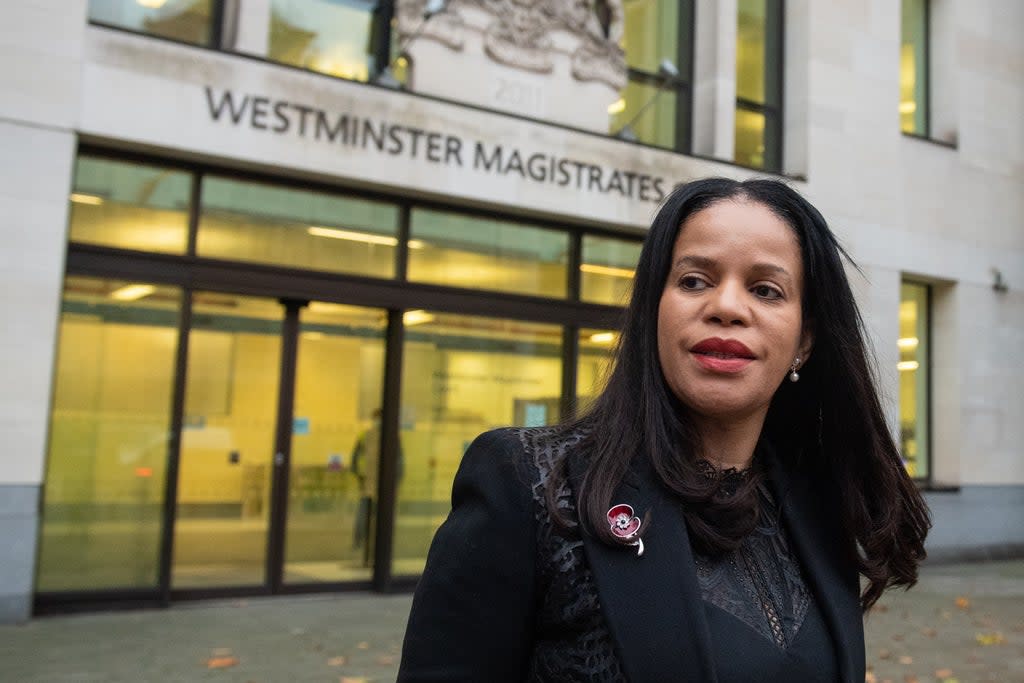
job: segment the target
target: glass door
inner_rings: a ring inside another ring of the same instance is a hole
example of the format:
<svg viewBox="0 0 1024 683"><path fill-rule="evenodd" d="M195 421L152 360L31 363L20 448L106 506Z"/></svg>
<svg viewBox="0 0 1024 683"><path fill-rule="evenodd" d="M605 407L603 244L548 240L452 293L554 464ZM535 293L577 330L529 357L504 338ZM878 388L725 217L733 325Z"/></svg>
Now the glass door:
<svg viewBox="0 0 1024 683"><path fill-rule="evenodd" d="M276 592L285 584L320 584L371 579L372 540L375 532L386 311L323 302L287 301L199 291L193 295L178 476L171 584L176 591L249 587Z"/></svg>
<svg viewBox="0 0 1024 683"><path fill-rule="evenodd" d="M277 300L197 291L193 296L178 477L171 583L173 589L198 589L232 586L263 586L269 582L267 565L279 392L281 388L282 338L285 309Z"/></svg>
<svg viewBox="0 0 1024 683"><path fill-rule="evenodd" d="M285 523L283 582L287 584L329 583L356 580L370 580L377 513L377 497L385 343L386 311L324 302L312 302L300 311L291 435L288 444L289 458L287 516Z"/></svg>

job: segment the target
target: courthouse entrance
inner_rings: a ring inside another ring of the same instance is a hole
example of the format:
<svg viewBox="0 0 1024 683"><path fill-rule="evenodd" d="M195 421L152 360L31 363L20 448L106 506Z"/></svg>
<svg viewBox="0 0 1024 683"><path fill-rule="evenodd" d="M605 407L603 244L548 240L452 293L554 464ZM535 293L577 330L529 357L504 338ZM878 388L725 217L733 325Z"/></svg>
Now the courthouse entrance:
<svg viewBox="0 0 1024 683"><path fill-rule="evenodd" d="M336 304L195 292L189 333L184 418L181 431L171 585L177 589L259 586L275 589L285 584L327 583L370 579L371 512L377 478L368 475L367 464L378 460L365 453L366 434L380 432L374 422L381 399L386 311ZM355 469L352 462L361 438L364 443Z"/></svg>
<svg viewBox="0 0 1024 683"><path fill-rule="evenodd" d="M315 301L249 296L213 291L180 292L177 288L69 275L63 308L44 531L41 541L39 585L41 591L95 591L155 587L162 582L172 593L278 592L287 588L369 581L371 577L387 312L381 309ZM182 318L186 324L181 350L175 348ZM181 388L181 410L175 411L175 384Z"/></svg>
<svg viewBox="0 0 1024 683"><path fill-rule="evenodd" d="M37 612L123 600L154 603L200 597L411 586L422 570L431 538L449 511L451 485L464 453L475 436L496 426L553 424L599 390L639 249L638 239L393 197L374 196L179 163L120 157L95 149L79 155L70 200L69 239L60 319L36 576Z"/></svg>

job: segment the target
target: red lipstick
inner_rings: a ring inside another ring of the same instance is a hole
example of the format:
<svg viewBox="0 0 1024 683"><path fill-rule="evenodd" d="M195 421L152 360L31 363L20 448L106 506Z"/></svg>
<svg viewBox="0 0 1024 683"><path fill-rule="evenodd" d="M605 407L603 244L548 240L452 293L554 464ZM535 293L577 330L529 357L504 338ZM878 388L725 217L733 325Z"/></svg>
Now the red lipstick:
<svg viewBox="0 0 1024 683"><path fill-rule="evenodd" d="M703 340L690 349L696 361L708 371L723 373L735 373L740 371L756 358L753 352L739 341L722 339L717 337Z"/></svg>

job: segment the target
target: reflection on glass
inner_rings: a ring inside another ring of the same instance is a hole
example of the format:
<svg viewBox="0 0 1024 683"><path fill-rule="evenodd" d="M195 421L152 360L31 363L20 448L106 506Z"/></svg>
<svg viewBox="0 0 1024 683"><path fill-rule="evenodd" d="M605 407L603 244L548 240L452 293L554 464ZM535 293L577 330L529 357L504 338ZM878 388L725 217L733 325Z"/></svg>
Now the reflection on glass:
<svg viewBox="0 0 1024 683"><path fill-rule="evenodd" d="M561 393L562 333L560 326L515 321L424 312L406 323L401 406L401 434L404 456L404 475L399 487L394 536L393 570L396 575L415 575L422 570L430 540L449 510L451 485L465 449L478 434L491 428L508 425L537 426L555 423L559 418L559 398Z"/></svg>
<svg viewBox="0 0 1024 683"><path fill-rule="evenodd" d="M370 579L376 510L381 427L380 423L386 311L314 301L301 311L297 365L286 528L284 583L307 583Z"/></svg>
<svg viewBox="0 0 1024 683"><path fill-rule="evenodd" d="M734 161L738 164L755 168L761 168L765 166L765 116L760 113L737 108L735 119L735 138Z"/></svg>
<svg viewBox="0 0 1024 683"><path fill-rule="evenodd" d="M899 109L902 132L928 136L927 123L927 7L926 0L902 0L901 44L900 61L900 98Z"/></svg>
<svg viewBox="0 0 1024 683"><path fill-rule="evenodd" d="M214 0L89 0L89 16L90 20L180 41L209 46L214 43L212 32L212 11Z"/></svg>
<svg viewBox="0 0 1024 683"><path fill-rule="evenodd" d="M689 65L677 62L680 52L688 60L689 50L679 50L679 40L686 40L686 35L679 37L680 16L681 12L688 18L689 0L633 0L624 4L624 17L625 23L622 43L628 66L651 73L657 72L659 64L663 59L669 59L676 63L681 73L689 73Z"/></svg>
<svg viewBox="0 0 1024 683"><path fill-rule="evenodd" d="M186 380L185 411L181 442L172 576L174 588L256 585L265 583L266 549L281 350L280 336L283 307L274 300L201 292L194 293Z"/></svg>
<svg viewBox="0 0 1024 683"><path fill-rule="evenodd" d="M634 133L638 141L666 148L675 148L677 141L678 118L685 113L679 110L686 104L675 89L663 88L659 90L657 86L630 80L620 94L620 105L610 110L610 132L617 134L627 123Z"/></svg>
<svg viewBox="0 0 1024 683"><path fill-rule="evenodd" d="M577 369L576 410L578 415L585 413L592 406L595 399L605 387L611 367L612 353L619 339L619 332L605 329L584 329L579 330L579 352Z"/></svg>
<svg viewBox="0 0 1024 683"><path fill-rule="evenodd" d="M765 83L766 61L765 46L766 16L766 0L738 0L738 22L736 68L737 88L737 97L761 104L765 104Z"/></svg>
<svg viewBox="0 0 1024 683"><path fill-rule="evenodd" d="M901 285L901 301L899 311L899 366L901 453L910 476L921 478L928 477L928 454L930 442L929 405L929 372L928 357L929 351L928 286L906 282Z"/></svg>
<svg viewBox="0 0 1024 683"><path fill-rule="evenodd" d="M634 274L642 246L642 242L585 235L582 242L581 285L581 298L585 301L625 306L631 289Z"/></svg>
<svg viewBox="0 0 1024 683"><path fill-rule="evenodd" d="M413 209L412 216L408 272L409 280L461 287L561 298L567 296L568 252L569 239L566 232L530 227L510 222L424 209Z"/></svg>
<svg viewBox="0 0 1024 683"><path fill-rule="evenodd" d="M380 277L393 277L399 213L397 207L386 203L207 176L202 184L202 209L197 239L197 252L200 256L249 261L323 271L352 273Z"/></svg>
<svg viewBox="0 0 1024 683"><path fill-rule="evenodd" d="M355 0L347 2L338 2L334 0L272 0L268 47L268 59L343 78L365 81L376 71L373 24L378 2L371 0Z"/></svg>
<svg viewBox="0 0 1024 683"><path fill-rule="evenodd" d="M70 241L139 250L184 254L187 244L191 176L187 173L154 166L82 156L76 160L74 184L70 197Z"/></svg>
<svg viewBox="0 0 1024 683"><path fill-rule="evenodd" d="M50 591L156 587L157 579L180 300L180 290L146 283L67 277L61 315L54 398L51 421L36 589Z"/></svg>

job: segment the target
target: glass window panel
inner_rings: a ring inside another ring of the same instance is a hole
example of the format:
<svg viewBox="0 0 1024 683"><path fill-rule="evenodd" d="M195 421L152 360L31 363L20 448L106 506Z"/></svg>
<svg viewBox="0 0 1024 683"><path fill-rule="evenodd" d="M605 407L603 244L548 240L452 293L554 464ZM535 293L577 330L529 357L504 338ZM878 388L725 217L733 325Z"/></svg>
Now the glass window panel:
<svg viewBox="0 0 1024 683"><path fill-rule="evenodd" d="M737 97L763 104L766 103L765 77L766 73L766 8L767 0L738 0L738 22L736 68Z"/></svg>
<svg viewBox="0 0 1024 683"><path fill-rule="evenodd" d="M428 282L452 286L561 298L567 295L568 254L569 238L566 232L531 227L510 222L424 209L414 209L412 213L411 234L409 245L408 277L410 281Z"/></svg>
<svg viewBox="0 0 1024 683"><path fill-rule="evenodd" d="M76 160L74 183L70 199L70 241L130 249L183 254L187 247L189 210L191 190L191 175L185 172L154 166L82 156Z"/></svg>
<svg viewBox="0 0 1024 683"><path fill-rule="evenodd" d="M39 591L57 591L156 587L157 581L181 293L179 289L142 283L68 276L65 286L60 323L36 584Z"/></svg>
<svg viewBox="0 0 1024 683"><path fill-rule="evenodd" d="M385 277L393 277L399 218L398 207L386 203L234 180L206 175L203 180L201 214L197 240L197 255L326 271Z"/></svg>
<svg viewBox="0 0 1024 683"><path fill-rule="evenodd" d="M280 334L284 308L275 300L245 297L218 293L196 292L193 297L192 327L189 333L184 422L181 438L172 578L174 588L258 585L265 582L267 528L269 523L271 472L274 449L281 349Z"/></svg>
<svg viewBox="0 0 1024 683"><path fill-rule="evenodd" d="M737 109L735 119L735 138L734 161L738 164L755 168L765 168L765 124L766 120L764 114L743 109Z"/></svg>
<svg viewBox="0 0 1024 683"><path fill-rule="evenodd" d="M366 81L377 69L374 58L374 16L379 3L371 0L272 0L268 47L268 59L347 79Z"/></svg>
<svg viewBox="0 0 1024 683"><path fill-rule="evenodd" d="M562 362L562 330L561 326L420 311L406 312L401 411L401 434L404 456L404 475L399 487L394 535L393 572L400 576L421 572L432 536L449 511L452 482L464 451L477 435L491 428L509 425L538 426L558 421Z"/></svg>
<svg viewBox="0 0 1024 683"><path fill-rule="evenodd" d="M585 301L622 306L627 305L636 265L642 248L642 242L585 235L582 241L581 286L581 298Z"/></svg>
<svg viewBox="0 0 1024 683"><path fill-rule="evenodd" d="M902 132L928 136L927 123L928 117L927 94L927 11L926 0L902 0L901 44L900 61L900 99L899 108Z"/></svg>
<svg viewBox="0 0 1024 683"><path fill-rule="evenodd" d="M208 45L213 44L212 29L212 11L215 0L89 0L89 20L195 44Z"/></svg>
<svg viewBox="0 0 1024 683"><path fill-rule="evenodd" d="M381 436L380 413L383 387L385 311L323 302L312 302L301 311L296 378L285 551L284 577L285 583L307 583L371 579Z"/></svg>
<svg viewBox="0 0 1024 683"><path fill-rule="evenodd" d="M661 61L666 58L675 63L684 77L689 73L689 65L678 63L680 52L688 59L689 49L680 50L679 42L688 36L679 37L680 13L688 13L689 1L680 2L676 0L632 0L623 4L625 24L622 43L628 65L633 68L653 73L657 72Z"/></svg>
<svg viewBox="0 0 1024 683"><path fill-rule="evenodd" d="M612 353L619 339L619 332L605 329L584 329L579 330L579 352L577 369L576 406L577 414L583 414L591 407L594 401L604 388L611 370Z"/></svg>
<svg viewBox="0 0 1024 683"><path fill-rule="evenodd" d="M899 311L899 358L898 365L899 377L901 452L908 471L915 478L928 478L930 438L929 409L930 404L929 387L930 367L928 363L930 339L929 304L929 289L926 285L904 282L901 287L901 301Z"/></svg>
<svg viewBox="0 0 1024 683"><path fill-rule="evenodd" d="M620 100L609 108L610 118L610 132L619 133L627 124L632 131L636 140L649 144L669 148L676 148L679 117L689 117L682 109L686 106L685 98L675 89L662 88L642 82L630 80L620 94Z"/></svg>

